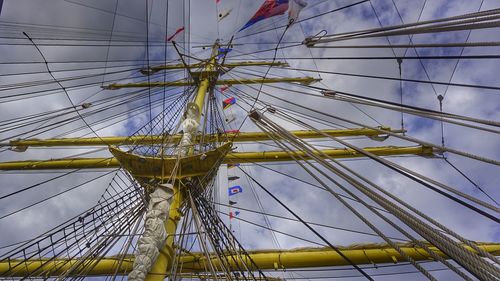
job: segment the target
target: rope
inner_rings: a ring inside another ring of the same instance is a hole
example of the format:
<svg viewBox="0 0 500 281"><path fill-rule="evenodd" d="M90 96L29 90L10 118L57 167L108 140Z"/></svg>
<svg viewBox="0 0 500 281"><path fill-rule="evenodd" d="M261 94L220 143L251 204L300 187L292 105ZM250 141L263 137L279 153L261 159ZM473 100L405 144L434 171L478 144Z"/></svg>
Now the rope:
<svg viewBox="0 0 500 281"><path fill-rule="evenodd" d="M430 280L434 280L434 278L424 269L408 256L395 244L358 212L352 207L335 194L333 190L313 173L299 162L297 163L304 168L311 176L319 182L333 195L367 225L371 228L382 238L395 249L404 258L412 264ZM377 211L362 200L323 171L311 165L319 173L334 183L347 193L384 220L400 232L409 238L420 246L428 251L431 256L437 260L439 260L456 272L466 278L462 273L454 268L454 267L425 246L420 243L415 238L405 231L391 220L382 215ZM296 148L303 151L322 165L331 170L330 164L326 163L323 159L317 156L318 154L322 154L321 151L315 149L311 145L311 149L317 151L314 153L307 147L301 144L302 142L291 137L288 132L282 129L277 125L273 123L273 127L281 132L280 136L292 143L295 143ZM331 160L334 160L326 155L322 155ZM286 151L288 151L285 147L281 147ZM269 119L266 119L266 123L268 123ZM333 172L338 173L338 170Z"/></svg>
<svg viewBox="0 0 500 281"><path fill-rule="evenodd" d="M308 154L315 159L326 168L334 172L359 190L371 199L388 210L394 215L411 227L430 242L435 245L466 268L470 272L482 279L487 280L494 280L492 276L500 276L500 270L463 247L449 238L440 234L434 229L417 218L408 213L379 195L374 193L352 178L344 174L327 162L313 153ZM257 119L253 118L254 121L266 122L266 124L272 124L273 127L279 129L279 125L273 123L267 118L261 116ZM294 139L291 135L289 141L293 141L300 142ZM336 138L330 137L344 144ZM284 134L288 133L282 129Z"/></svg>
<svg viewBox="0 0 500 281"><path fill-rule="evenodd" d="M243 172L263 190L270 196L279 204L283 207L297 219L331 248L359 272L368 280L374 280L367 273L354 263L346 256L335 246L332 244L325 238L320 234L299 216L294 212L286 205L279 200L276 196L257 181L242 169L238 168Z"/></svg>

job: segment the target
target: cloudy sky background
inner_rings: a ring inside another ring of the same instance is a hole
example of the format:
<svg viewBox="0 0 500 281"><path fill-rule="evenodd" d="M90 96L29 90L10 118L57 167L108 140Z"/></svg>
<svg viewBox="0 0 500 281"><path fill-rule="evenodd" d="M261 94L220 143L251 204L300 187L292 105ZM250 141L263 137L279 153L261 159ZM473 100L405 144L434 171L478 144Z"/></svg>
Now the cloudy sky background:
<svg viewBox="0 0 500 281"><path fill-rule="evenodd" d="M101 81L118 80L125 82L144 80L132 67L110 68L117 65L134 64L133 68L140 68L147 55L143 44L133 47L108 47L105 39L128 35L141 43L148 29L150 42L149 57L152 62L164 60L163 39L185 25L188 30L178 40L182 51L204 60L210 51L192 47L213 43L215 37L227 41L257 10L262 1L223 1L217 7L213 1L199 0L188 3L168 1L168 24L165 31L166 1L149 1L150 25L145 24L146 7L144 1L55 1L33 1L5 0L0 23L15 22L39 25L8 29L1 27L6 36L0 42L14 42L25 45L0 45L0 62L41 61L40 55L23 35L22 30L34 38L41 37L69 38L73 36L89 36L70 29L55 30L47 25L84 28L99 33L103 46L40 47L49 62L77 60L131 60L126 63L108 62L106 73L123 69L122 73L102 75L102 70L56 73L57 79L93 73L92 79L64 82L65 87L78 84L97 83L91 87L70 90L71 103L56 83L21 89L5 89L5 85L40 80L52 80L44 64L14 65L0 64L0 74L34 71L45 72L37 75L0 76L3 96L57 88L58 93L16 101L11 98L3 98L0 104L0 120L49 111L100 99L130 93L132 90L100 91ZM471 240L499 242L500 228L489 220L446 199L370 160L347 160L346 164L425 213ZM0 220L0 247L31 238L94 205L110 181L110 175L49 201ZM308 221L368 232L372 232L330 195L321 190L258 167L248 165L243 167L291 208ZM436 95L444 95L444 111L492 120L500 121L500 102L496 91L434 85L403 83L404 103L439 110ZM357 49L308 49L302 46L277 51L277 60L288 62L292 67L382 76L399 77L396 60L294 60L285 58L302 57L357 56L395 56L390 49L371 50ZM400 113L381 109L359 106L365 113L346 103L289 92L263 85L260 100L331 122L344 123L271 99L266 92L297 102L304 106L373 126L379 126L366 113L383 125L400 128ZM353 7L293 25L283 38L283 42L297 42L324 29L330 34L361 29L379 27L379 22L368 2ZM321 77L323 87L346 92L399 102L399 82L273 69L269 75L304 76ZM395 162L489 202L487 198L456 171L442 160L417 157L392 157ZM500 158L499 140L497 135L476 130L445 124L445 145L494 159ZM279 16L262 22L247 30L236 34L235 47L228 59L251 59L255 57L238 55L275 47L283 29L250 35L286 23L286 16ZM75 173L10 198L0 204L1 215L6 214L104 173L96 171L89 173ZM233 220L232 227L247 249L290 248L313 245L281 234L275 234L280 245L273 243L270 231ZM495 60L460 60L451 82L500 86L497 78L500 64ZM241 185L245 191L234 198L240 207L286 216L291 216L235 168L226 173L242 177L233 184ZM500 7L499 1L436 1L426 1L420 21L457 15ZM450 160L494 198L498 199L500 194L496 186L500 179L499 167L448 154ZM404 120L408 135L437 144L441 143L441 126L437 121L405 115ZM56 176L60 172L20 174L1 171L2 195ZM0 153L0 161L58 158L85 152L89 149L30 149L23 153L4 151ZM130 134L148 121L150 112L145 110L137 115L124 116L124 121L111 126L107 123L93 127L100 136ZM1 140L22 137L54 137L85 124L77 118L76 122L34 134L25 133L41 124L0 133ZM378 237L316 227L332 244L345 245L358 242L381 242ZM422 61L431 81L449 81L457 60ZM402 23L391 0L372 0L372 4L384 26ZM320 240L298 223L269 217L272 228L314 241ZM424 1L394 0L405 23L418 20ZM357 1L311 1L309 7L301 13L302 19ZM446 35L420 35L413 38L413 43L442 42L464 42L469 32L454 32ZM418 60L404 60L403 65L403 78L427 80L423 67ZM90 123L145 104L148 100L142 99L85 118ZM269 167L309 182L315 182L295 164L269 165ZM471 31L468 42L499 41L498 29ZM351 143L361 146L414 145L392 138L382 143L364 139L350 139ZM403 237L388 225L355 204L357 208L387 234L394 237ZM419 55L459 55L462 48L419 50ZM465 48L463 55L498 54L499 47L484 48ZM105 64L48 64L51 70L101 66ZM262 216L241 210L240 218L263 225L267 224ZM238 144L238 151L273 150L269 145ZM234 105L226 113L237 117L234 128L244 119L244 111ZM217 10L232 9L231 15L217 24ZM167 60L178 60L178 54L170 45L167 49ZM85 129L65 136L95 136ZM227 203L226 187L220 184L221 203ZM184 77L182 72L168 73L167 79L174 80ZM84 157L110 157L105 150ZM274 51L256 54L257 58L272 58ZM372 39L355 43L386 43L385 39ZM255 97L256 91L246 86L237 87ZM392 43L408 43L408 37L393 38ZM242 130L251 131L257 129L247 120ZM422 276L410 273L403 278L418 280ZM436 273L436 277L454 276L444 271ZM315 142L322 145L342 147L332 142ZM243 74L233 72L224 76L241 78ZM265 72L263 67L243 70ZM34 39L36 43L47 44L48 40ZM288 129L299 128L280 121ZM404 49L395 49L396 55L402 55ZM406 55L415 56L415 50L408 50ZM311 121L313 125L323 129L327 127ZM178 93L183 89L173 89L167 93ZM257 196L264 210L258 207ZM117 17L112 16L116 7ZM68 116L78 116L71 112Z"/></svg>

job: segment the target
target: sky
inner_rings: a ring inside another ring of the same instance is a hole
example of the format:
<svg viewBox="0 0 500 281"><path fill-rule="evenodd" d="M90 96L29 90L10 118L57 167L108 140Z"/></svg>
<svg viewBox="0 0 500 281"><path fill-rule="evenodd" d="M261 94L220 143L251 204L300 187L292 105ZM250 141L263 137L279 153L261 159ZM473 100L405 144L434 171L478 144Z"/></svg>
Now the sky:
<svg viewBox="0 0 500 281"><path fill-rule="evenodd" d="M226 60L273 58L276 45L284 29L265 30L286 24L286 14L266 20L236 34L264 1L236 0L221 0L219 5L207 0L177 1L149 1L147 9L144 1L121 0L113 1L52 0L48 1L5 0L0 18L2 37L0 43L0 82L1 88L0 121L91 102L98 104L99 99L129 94L130 90L102 91L100 87L115 79L123 83L144 80L137 71L148 59L153 64L166 60L178 60L179 54L170 46L165 50L164 39L184 25L187 29L176 38L181 52L195 58L205 59L210 51L199 46L212 44L217 37L226 42L234 35L234 49ZM443 111L499 122L500 118L500 100L495 90L489 90L381 80L272 68L268 76L314 77L323 79L316 86L400 103L401 85L405 104L439 110L438 95L444 95ZM500 7L496 0L448 1L373 0L368 2L292 25L283 37L281 46L299 42L324 30L329 34L447 17ZM489 220L370 160L360 159L342 162L418 209L470 240L500 242L500 227ZM329 194L306 183L316 181L295 163L265 166L306 181L300 182L255 165L243 165L243 169L255 178L307 221L370 233L369 228ZM385 125L400 129L401 113L307 95L285 90L292 89L317 94L312 90L280 83L281 89L265 85L258 96L259 85L233 87L274 106L310 116L308 123L322 129L338 124L350 127L355 126L270 97L268 93L308 108L371 126ZM400 56L455 55L462 53L462 48L407 49L325 49L301 46L277 50L276 60L285 61L295 68L395 77L400 77L397 60L328 60L320 58L339 56ZM36 236L96 204L111 180L111 174L40 204L0 220L0 248ZM160 107L131 114L133 109L146 103L145 98L134 102L116 105L105 111L85 117L85 123L72 110L66 115L14 130L0 132L0 143L20 137L95 136L85 125L123 112L123 121L115 124L111 121L92 126L98 136L130 135L160 111ZM227 185L241 185L245 192L230 198L237 200L241 218L316 242L321 241L299 223L271 217L267 219L246 209L290 217L288 213L240 171L223 167L221 174L240 176L239 180L228 183L221 179L217 184L221 203L227 203ZM402 78L500 86L497 76L500 66L496 60L402 60ZM416 157L390 157L391 161L488 202L488 198L443 159ZM494 159L500 159L499 137L495 134L445 123L444 138L446 146ZM287 249L316 245L222 216L246 249ZM46 197L108 172L100 170L89 173L74 173L11 197L0 204L0 217ZM500 180L499 167L447 153L448 160L497 201L500 195L496 185ZM413 43L500 41L498 28L414 36ZM407 135L436 144L441 144L441 122L405 114L403 120ZM17 89L22 83L53 80L44 63L12 65L4 62L32 61L43 62L40 54L21 32L34 37L57 79L88 74L94 77L61 83L66 87L87 83L97 83L85 88L69 88L67 95L56 83ZM24 173L0 172L3 195L65 173L57 171L53 173ZM90 151L87 149L29 149L25 152L1 151L0 161L59 158ZM382 241L379 237L319 227L314 227L334 245ZM304 19L357 2L352 0L327 1L311 0L299 18ZM35 38L67 38L98 37L100 46L42 46L52 41ZM257 130L240 107L234 106L223 112L237 117L229 129L237 129L243 120L242 132ZM391 137L384 142L355 138L347 139L350 143L363 147L392 145L407 146L414 144ZM355 207L388 235L402 239L401 234L354 202ZM61 69L103 67L103 63L54 63L74 60L105 61L106 70L81 70L74 72L56 72ZM498 54L500 47L465 48L462 55ZM266 68L247 68L230 72L222 78L240 78L253 72L262 75ZM236 144L238 151L275 150L275 146L260 144ZM126 37L129 42L140 41L136 46L121 47L107 44L110 37L116 40ZM17 100L5 96L40 91L28 99ZM387 44L387 38L353 41L352 43ZM110 157L106 149L84 155L84 157ZM287 129L303 129L277 118L269 116ZM75 117L76 121L65 126L55 123L69 116ZM177 80L185 75L181 72L166 74L165 79ZM409 42L408 36L390 38L392 44ZM437 271L435 277L446 279L455 276L445 271ZM218 23L217 13L230 9L229 16ZM319 145L343 147L334 141L312 142ZM406 274L406 280L421 280L421 274ZM12 22L28 24L13 28L5 25ZM41 72L29 75L9 75L21 72ZM121 67L126 60L136 68ZM80 127L85 129L69 134L64 133ZM266 49L270 51L248 55L244 54ZM172 89L167 93L180 93L184 89ZM147 49L144 44L146 33L150 43ZM31 133L36 127L51 126ZM220 207L222 213L228 213L228 208ZM197 60L188 57L187 61L193 63ZM384 275L380 280L393 280ZM146 13L151 24L146 25ZM164 79L162 74L152 79ZM46 92L56 88L58 93Z"/></svg>

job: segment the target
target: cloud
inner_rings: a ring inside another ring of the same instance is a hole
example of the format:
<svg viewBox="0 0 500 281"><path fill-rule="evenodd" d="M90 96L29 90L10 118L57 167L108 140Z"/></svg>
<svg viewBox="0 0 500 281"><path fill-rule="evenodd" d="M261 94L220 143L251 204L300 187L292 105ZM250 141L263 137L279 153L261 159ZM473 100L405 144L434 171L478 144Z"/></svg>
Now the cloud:
<svg viewBox="0 0 500 281"><path fill-rule="evenodd" d="M116 40L145 42L145 8L143 1L119 1L116 7L112 1L61 1L49 4L30 1L5 1L1 20L34 24L11 31L18 42L30 43L20 34L25 29L30 36L71 37L81 38L93 33L105 43L110 36ZM178 60L179 54L169 45L165 59L164 38L184 24L188 27L179 40L180 52L205 60L210 51L188 46L212 44L215 38L227 40L253 15L262 1L222 1L218 9L233 8L231 15L217 24L217 8L213 1L190 1L190 6L182 1L169 1L168 21L165 28L166 2L150 1L149 40L161 42L149 48L150 61ZM370 160L352 160L343 162L393 194L469 239L497 242L500 236L497 225ZM98 85L68 92L74 104L79 104L87 98L94 103L108 96L119 100L131 90L100 91L100 80L116 80L131 82L147 79L139 76L137 70L147 64L146 48L142 46L133 47L105 46L97 47L40 47L48 61L65 61L75 59L104 61L96 64L48 64L51 69L109 66L108 72L121 63L103 62L107 60L130 60L138 64L133 67L116 68L124 73L102 75L102 70L53 74L59 79L85 73L96 74L93 78L62 83L68 86L97 81ZM348 229L371 232L369 228L327 192L252 165L243 167L305 220ZM109 178L105 178L0 222L2 245L18 241L41 233L57 222L62 221L93 205L102 193ZM277 60L287 62L294 68L314 69L395 77L400 76L396 60L325 60L321 57L350 56L394 56L393 50L335 49L310 49L300 46L277 51ZM258 99L279 107L307 115L312 119L353 127L354 126L269 97L267 93L298 103L304 107L339 116L377 127L377 121L397 129L400 125L401 113L364 106L355 108L347 103L307 96L264 85ZM380 26L368 2L354 7L293 25L283 38L283 42L297 42L324 29L330 34ZM399 102L400 96L400 82L331 75L272 68L268 76L310 76L322 78L321 87ZM227 57L240 59L273 58L275 45L284 29L263 31L286 23L286 15L257 23L254 28L236 35L234 51ZM445 94L444 111L498 121L500 111L497 92L450 87ZM56 88L60 93L0 104L0 120L72 106L68 99L55 83L30 88L2 91L6 94L17 94ZM461 175L441 159L427 159L419 157L390 158L390 160L484 200L489 200ZM497 135L446 124L444 128L445 145L461 150L494 158L500 154ZM494 186L500 179L497 167L449 154L445 156L494 198L499 198L500 193ZM460 60L451 81L459 83L497 85L498 62ZM241 177L238 183L246 189L238 198L238 207L291 217L286 211L237 170L229 171ZM77 173L42 186L1 205L1 215L97 175ZM413 79L428 79L436 81L449 81L456 61L430 61L404 60L402 77ZM479 1L428 1L419 20L427 20L473 12L479 8ZM436 94L444 94L446 87L403 83L404 103L438 110ZM270 231L241 222L232 221L236 235L248 249L277 248ZM319 239L301 224L276 218L264 219L262 215L242 211L241 218L287 233L321 243ZM408 135L439 144L441 140L441 123L404 114L404 120ZM96 127L100 136L129 134L149 121L149 112L145 111L117 124L109 121ZM4 161L23 159L51 159L89 151L85 149L30 149L26 153L2 152L0 158ZM45 72L35 75L0 77L2 85L52 79L43 64L20 66L0 65L1 73L28 71ZM75 113L0 134L1 138L28 132L43 124L55 124L71 115L78 121L33 135L40 138L52 137L85 125ZM2 195L54 176L50 174L28 174L16 175L1 172ZM342 245L359 242L382 242L378 237L315 226L331 243ZM34 46L28 45L18 47L0 46L1 61L42 61ZM372 3L383 25L401 24L401 20L391 1L379 0ZM114 115L127 112L148 102L143 98L135 102L107 108L104 112L85 117L86 122L93 123ZM395 1L405 23L417 20L424 1ZM303 18L350 4L355 1L323 1L302 11ZM431 41L464 42L468 32L457 32L448 35L416 36L412 38L414 43ZM388 235L403 238L398 232L357 203L348 202ZM269 167L316 184L315 180L296 164ZM472 31L469 41L499 41L498 29ZM313 245L282 234L275 234L281 248L285 249ZM404 141L391 138L385 143L354 139L349 141L359 146L410 145ZM238 151L271 150L277 149L264 144L238 144ZM479 51L468 47L463 54L498 53L498 46ZM258 95L255 89L243 85L231 87L254 97ZM237 116L237 126L244 118L246 113L234 105L229 111ZM241 69L262 76L268 68L254 67ZM235 69L223 77L228 79L248 76ZM430 51L419 50L419 54L444 54L444 49L434 49ZM248 119L241 131L252 131L257 129ZM84 129L70 136L94 136L90 130ZM287 129L298 129L296 125L273 118ZM79 30L60 30L48 33L54 26L71 27ZM384 38L355 42L385 44ZM184 73L168 73L168 79L178 80ZM299 86L284 86L288 89L315 93ZM485 1L483 9L498 7L493 1ZM402 36L390 42L407 43L409 38ZM106 151L87 155L91 157L110 156ZM269 47L269 52L241 56ZM151 79L158 82L164 78L161 73ZM407 274L404 279L420 278L414 274ZM341 146L331 140L322 145ZM453 276L437 272L436 276L446 278ZM407 56L416 56L415 50L408 50ZM309 120L322 129L328 126ZM337 192L344 194L339 188L330 184ZM460 49L452 49L452 54L459 54ZM319 59L294 60L299 57ZM113 17L115 6L119 16ZM261 31L258 35L243 36ZM37 43L47 42L36 38Z"/></svg>

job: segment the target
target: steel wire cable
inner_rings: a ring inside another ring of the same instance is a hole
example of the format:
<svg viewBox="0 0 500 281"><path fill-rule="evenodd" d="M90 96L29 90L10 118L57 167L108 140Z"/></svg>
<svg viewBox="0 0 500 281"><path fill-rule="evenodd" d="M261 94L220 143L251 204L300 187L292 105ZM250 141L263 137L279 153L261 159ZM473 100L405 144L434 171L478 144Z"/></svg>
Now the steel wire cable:
<svg viewBox="0 0 500 281"><path fill-rule="evenodd" d="M125 105L138 101L146 97L142 91L138 91L134 93L132 92L127 95L131 96L126 99L118 101L114 103L106 105L104 107L91 110L84 113L81 115L88 117L109 110L114 109L118 106ZM52 123L39 126L34 129L30 129L29 131L25 131L16 135L10 136L0 140L3 141L17 137L40 130L58 125L64 124L68 124L68 122L78 121L78 116L71 116L71 117L57 121ZM33 120L29 122L19 123L13 128L13 125L6 129L1 130L0 132L6 132L28 126L36 124L42 122L49 121L62 116L74 113L75 112L67 112L54 116L50 116L42 118L38 120ZM115 96L107 99L109 102L123 98L122 96ZM94 107L107 102L98 102L93 102L91 106ZM81 106L75 107L69 107L76 110L82 110L78 108ZM134 108L132 108L131 111L132 113Z"/></svg>
<svg viewBox="0 0 500 281"><path fill-rule="evenodd" d="M303 220L294 212L288 207L279 200L273 193L269 191L258 182L247 174L254 182L270 196L289 212L295 217L317 236L325 243L336 252L346 261L365 277L365 278L369 280L373 280L366 272L354 263L347 257L336 247L320 234L306 222ZM241 169L240 169L242 172L246 174L246 172Z"/></svg>
<svg viewBox="0 0 500 281"><path fill-rule="evenodd" d="M304 19L296 21L295 23L300 23L306 21L336 12L353 7L366 2L370 0L362 0L364 1L359 1L354 3L330 10ZM257 32L243 35L239 37L235 37L235 39L239 39L247 37L254 35L262 34L262 33L285 27L287 26L285 25L281 25L274 28L267 29Z"/></svg>
<svg viewBox="0 0 500 281"><path fill-rule="evenodd" d="M60 126L69 124L79 120L78 116L74 116L63 120L60 120L54 123L44 125L34 129L13 135L8 136L0 141L6 141L14 138L23 136L23 138L27 138L51 131L56 128L60 128ZM123 115L125 113L132 113L143 107L147 107L149 105L139 105L138 107L132 108L128 111L119 112L111 116ZM90 116L97 113L100 113L109 109L113 109L116 107L110 107L106 108L102 108L92 112L87 112L82 115L86 116ZM85 125L81 127L72 129L71 131L63 132L56 136L56 137L69 134L87 128ZM136 100L141 100L136 98L129 101L122 101L115 104L115 106L120 105L125 105ZM101 119L88 123L91 125L100 124L105 119ZM158 101L154 102L155 106L160 102ZM109 115L106 119L109 119ZM30 133L32 135L26 135Z"/></svg>
<svg viewBox="0 0 500 281"><path fill-rule="evenodd" d="M419 177L448 191L472 201L482 206L498 212L498 208L476 198L470 196L464 193L424 176L414 172L399 165L398 164L396 171L400 170L404 170L404 173L414 180L457 202L463 202L460 204L466 204L470 208L497 222L498 219L491 215L475 207L437 189L436 189L423 181L413 177ZM406 136L402 136L381 128L374 127L363 124L337 116L333 117L335 118L359 126L371 129L375 129L376 131L383 132L389 135L421 144L434 147L441 149L439 146ZM494 164L496 160L485 159L471 154L452 149L457 154L478 160ZM306 108L300 105L267 93L267 95L279 100L281 100L295 105L302 108ZM306 109L328 116L333 116L329 114L309 108ZM384 161L382 158L374 156L379 161ZM367 155L365 151L359 150L360 153ZM450 148L444 148L446 149L451 152ZM309 87L316 88L316 87L309 86Z"/></svg>
<svg viewBox="0 0 500 281"><path fill-rule="evenodd" d="M423 213L417 209L412 207L400 199L386 191L371 181L364 177L360 174L349 168L335 159L330 159L335 163L342 168L356 176L375 188L379 191L388 196L395 201L409 209L413 212L437 226L447 233L451 235L471 247L482 255L489 258L494 262L499 263L497 259L494 256L479 248L473 243L469 240L465 239L451 230L446 227ZM305 123L296 119L295 119L297 124L301 125L305 127L313 130L327 137L337 141L351 148L355 146L349 145L345 142L338 139L334 137L328 136L320 131ZM292 119L288 115L287 119ZM284 114L281 115L285 116Z"/></svg>
<svg viewBox="0 0 500 281"><path fill-rule="evenodd" d="M390 26L363 30L353 31L321 36L326 39L322 42L329 40L341 39L347 39L359 38L359 36L385 36L395 34L401 35L398 30L401 30L405 32L427 30L434 31L439 28L456 25L486 21L498 18L500 9L492 9L490 10L466 14L450 17L404 24Z"/></svg>
<svg viewBox="0 0 500 281"><path fill-rule="evenodd" d="M308 221L306 221L308 224L337 230L345 231L353 233L379 237L376 233L372 233L358 230L350 229L339 227L335 227L333 226L320 223L316 223ZM238 207L239 210L247 211L252 213L261 214L267 216L296 222L300 222L299 220L284 216L268 213L266 212L249 209L248 208ZM388 237L393 240L398 240L402 242L410 242L410 240L393 237ZM231 205L221 203L213 202L211 202L218 205L227 207L231 207ZM267 225L267 227L271 228L271 226ZM217 211L222 214L224 213L219 211Z"/></svg>
<svg viewBox="0 0 500 281"><path fill-rule="evenodd" d="M268 96L274 99L279 100L310 111L329 117L348 123L358 126L376 130L382 134L386 134L401 139L416 143L423 145L432 147L440 151L444 151L487 163L495 165L500 165L499 161L480 156L470 153L461 151L461 150L445 147L418 139L407 135L403 136L384 129L371 126L364 124L335 115L327 113L311 108L306 107L291 101L276 96L269 93L263 92ZM323 88L312 86L306 86L312 89L323 90L329 90Z"/></svg>
<svg viewBox="0 0 500 281"><path fill-rule="evenodd" d="M303 145L303 150L311 157L345 180L352 185L357 188L367 196L371 199L378 203L379 205L383 206L389 210L397 217L401 219L401 216L397 216L399 215L394 212L394 209L389 208L388 202L380 197L373 197L371 192L367 189L361 185L352 178L344 174L339 172L339 170L335 168L321 158L317 156L312 152L313 150L321 155L324 154L312 147L310 148L314 149L310 151ZM270 132L264 128L265 124L272 126L277 133L281 132L286 135L286 131L282 130L279 126L273 123L268 119L261 116L257 119L254 118L258 125L263 124L260 127L267 132ZM449 268L453 270L462 277L467 280L471 280L465 275L452 266L452 265L441 259L441 262L447 264ZM299 145L300 141L296 140L292 137L289 137L288 140L291 143L297 143L297 148L302 147ZM406 233L398 226L394 224L389 220L385 221L391 222L393 227L394 227L404 234ZM331 181L336 182L330 177L329 177L320 170L316 170L319 172L324 176L325 176ZM418 233L422 235L422 229L418 230L416 228L412 227ZM476 273L481 274L481 272L475 270L476 268L472 267L472 271ZM352 196L354 195L348 190L344 190ZM401 220L407 224L411 222L406 220ZM426 276L430 275L424 271L423 272ZM337 186L341 187L342 185L336 183ZM381 199L379 201L375 200L375 198ZM330 158L326 155L322 155L328 158ZM424 237L430 237L425 235L424 235ZM337 197L337 200L341 199ZM400 208L398 211L402 211ZM428 252L432 254L432 251ZM409 261L412 262L411 258ZM409 215L405 213L406 216ZM438 257L437 255L434 257ZM305 144L304 142L301 143Z"/></svg>
<svg viewBox="0 0 500 281"><path fill-rule="evenodd" d="M36 202L16 210L0 216L0 220L18 213L32 207L42 203L49 200L78 188L84 186L89 183L111 174L112 173L117 171L118 170L113 170L99 176L86 181L83 183L76 185L65 190L52 195Z"/></svg>
<svg viewBox="0 0 500 281"><path fill-rule="evenodd" d="M495 207L488 204L485 204L484 202L471 197L468 195L446 186L440 183L430 180L435 184L447 190L455 193L466 198L475 202L481 205L489 208L493 210L496 210ZM428 178L425 180L429 180ZM414 175L416 174L414 173L413 173ZM490 217L491 219L491 216Z"/></svg>
<svg viewBox="0 0 500 281"><path fill-rule="evenodd" d="M341 198L327 185L321 179L314 175L311 171L298 161L300 159L305 160L302 156L294 157L292 155L289 151L289 147L285 146L283 142L274 138L276 143L281 143L283 150L287 151L289 155L293 157L301 167L307 171L312 177L327 189L331 194L354 214L373 230L393 248L406 260L412 264L423 274L430 280L435 280L426 270L419 265L410 257L406 253L402 251L398 245L393 242L383 233L356 210ZM323 176L340 188L350 196L358 201L401 233L423 248L435 258L448 265L450 269L454 270L453 266L428 249L428 248L417 240L413 236L370 206L360 198L350 191L337 181L323 172L323 171L311 165L306 161L309 165ZM325 165L321 160L310 153L308 153L308 149L304 146L298 145L300 141L296 141L291 138L287 138L283 133L283 138L288 140L291 144L301 151L303 151L321 164ZM266 128L259 121L259 125L264 131L270 135L281 135L278 125L271 133L266 126ZM461 273L455 270L459 275Z"/></svg>
<svg viewBox="0 0 500 281"><path fill-rule="evenodd" d="M496 275L500 274L494 266L492 267L489 263L485 263L480 259L474 257L471 252L467 252L465 249L461 249L458 244L457 244L450 239L444 236L441 236L434 232L429 228L427 226L427 234L431 235L432 239L436 241L442 241L448 244L440 244L454 254L460 252L462 253L458 256L452 257L459 259L461 264L471 272L476 275L481 276L489 281L493 277L488 274ZM334 137L329 137L341 143L342 144L354 149L355 147L344 142ZM417 218L412 218L419 224L421 224ZM463 255L467 255L467 258L462 259ZM403 211L402 210L394 205L399 211ZM486 273L481 270L487 270ZM361 151L363 150L357 149L355 149ZM386 203L390 203L387 200ZM478 269L481 267L483 269ZM408 216L409 214L404 215Z"/></svg>
<svg viewBox="0 0 500 281"><path fill-rule="evenodd" d="M214 125L211 123L210 123L210 124ZM217 126L218 125L214 126L217 127ZM209 129L212 130L214 129ZM162 127L164 127L163 125ZM150 104L151 106L151 103Z"/></svg>
<svg viewBox="0 0 500 281"><path fill-rule="evenodd" d="M81 218L87 216L92 212L102 211L102 209L106 207L106 205L98 204L100 208L93 207L84 211L81 213L58 225L36 237L32 239L26 241L22 247L30 247L36 244L32 242L38 239L37 243L43 241L39 239L45 239L42 237L48 237L49 235L53 235L54 232L64 228L68 228ZM9 255L13 256L17 253L21 252L20 248L14 249L6 253L0 258L4 260ZM104 199L106 194L108 194L111 196L111 200L120 194L111 195L107 189L103 195L102 195L100 200ZM108 185L108 190L114 182L113 181Z"/></svg>
<svg viewBox="0 0 500 281"><path fill-rule="evenodd" d="M487 125L500 127L500 123L492 120L487 120L463 116L457 114L445 113L409 105L397 104L393 102L376 99L337 91L332 91L332 95L327 97L334 99L351 103L351 102L393 110L399 111L403 110L404 112L432 119L440 120L457 125L468 127L493 133L500 133L500 131L468 124L466 123L435 117L432 115L440 115L447 118L454 118L462 120L475 122ZM348 99L341 97L342 94L363 99L385 103L390 105L394 105L394 107L385 106L377 103L371 103L354 99ZM269 85L269 87L284 90L285 88L277 86ZM285 89L289 91L305 94L306 93L289 89ZM409 109L401 109L401 107L407 108ZM366 115L366 112L360 111ZM311 95L317 97L319 96L313 95ZM377 121L379 125L381 124Z"/></svg>
<svg viewBox="0 0 500 281"><path fill-rule="evenodd" d="M53 257L47 260L39 267L34 271L30 273L30 275L36 272L40 269L41 269L44 264L46 264L55 258L58 255L54 255ZM68 235L65 231L64 233L65 235L63 236L58 240L53 243L56 243L62 240L67 241L68 241L67 235ZM25 254L24 255L25 260L33 258L36 254L36 252L34 255L27 257L26 258L26 254ZM65 251L69 251L70 249L67 244L65 249L66 250L64 250L58 253L62 253ZM87 212L86 211L85 216L92 214L93 218L95 213L91 213ZM16 268L17 266L21 265L21 263L17 265L10 268L9 271ZM77 245L78 240L76 240L70 245ZM19 249L17 251L18 253L22 252L25 253L25 252L25 250ZM51 245L47 245L44 249L48 249L50 250ZM103 221L98 227L102 226L107 222ZM104 205L103 208L105 208L109 206ZM124 205L124 208L127 208L127 205ZM51 240L52 242L52 235L50 235ZM74 225L75 223L74 221L73 223L69 223ZM80 229L84 224L82 223ZM95 208L91 208L91 210L93 209ZM134 202L130 203L131 204ZM77 222L80 220L76 221ZM35 242L38 243L40 242Z"/></svg>

